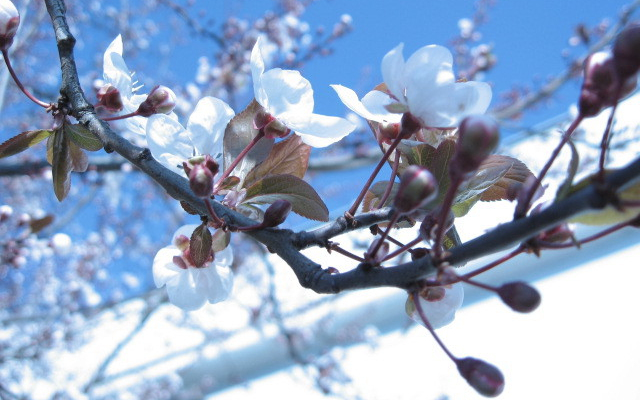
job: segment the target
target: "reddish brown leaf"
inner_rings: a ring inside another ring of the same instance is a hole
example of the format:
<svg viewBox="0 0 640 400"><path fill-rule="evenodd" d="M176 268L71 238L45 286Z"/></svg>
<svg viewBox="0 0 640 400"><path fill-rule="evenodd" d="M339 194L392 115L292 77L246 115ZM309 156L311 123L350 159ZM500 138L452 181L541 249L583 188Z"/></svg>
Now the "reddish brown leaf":
<svg viewBox="0 0 640 400"><path fill-rule="evenodd" d="M53 131L47 130L35 130L31 131L25 131L5 141L4 143L0 144L0 158L8 157L19 153L35 145L53 134Z"/></svg>
<svg viewBox="0 0 640 400"><path fill-rule="evenodd" d="M206 224L204 223L195 229L191 237L189 247L191 257L196 267L202 267L207 261L211 255L212 247L212 236Z"/></svg>
<svg viewBox="0 0 640 400"><path fill-rule="evenodd" d="M71 157L69 151L69 141L62 131L58 129L53 136L51 151L52 151L52 171L54 192L58 200L61 201L65 199L70 189L70 173L73 167Z"/></svg>
<svg viewBox="0 0 640 400"><path fill-rule="evenodd" d="M292 175L302 179L307 171L308 164L311 147L303 143L301 138L297 135L293 135L287 139L274 145L266 159L247 174L243 186L247 187L264 177L270 175Z"/></svg>
<svg viewBox="0 0 640 400"><path fill-rule="evenodd" d="M508 156L500 155L490 155L481 165L479 170L493 168L498 170L507 171L493 185L482 193L480 197L480 201L492 201L508 199L509 187L516 185L522 185L528 177L533 175L523 162L517 159Z"/></svg>
<svg viewBox="0 0 640 400"><path fill-rule="evenodd" d="M29 225L32 233L37 233L48 226L53 222L54 218L54 216L50 214L49 214L44 217L30 220Z"/></svg>

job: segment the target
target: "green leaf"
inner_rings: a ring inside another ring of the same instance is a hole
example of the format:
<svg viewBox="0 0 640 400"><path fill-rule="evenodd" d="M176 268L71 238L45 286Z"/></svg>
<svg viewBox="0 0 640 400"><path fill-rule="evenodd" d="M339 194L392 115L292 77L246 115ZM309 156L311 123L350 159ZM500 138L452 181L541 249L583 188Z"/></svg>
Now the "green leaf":
<svg viewBox="0 0 640 400"><path fill-rule="evenodd" d="M408 165L417 165L425 167L430 166L436 152L436 148L426 143L416 141L402 140L398 147L406 159Z"/></svg>
<svg viewBox="0 0 640 400"><path fill-rule="evenodd" d="M196 267L202 267L207 261L211 255L212 247L212 236L205 222L195 229L191 236L189 246L190 254L193 262Z"/></svg>
<svg viewBox="0 0 640 400"><path fill-rule="evenodd" d="M270 204L279 199L285 199L292 203L292 211L302 216L313 220L322 221L328 221L329 212L326 206L315 190L305 181L293 175L274 175L266 177L250 186L247 190L246 197L244 203Z"/></svg>
<svg viewBox="0 0 640 400"><path fill-rule="evenodd" d="M245 110L235 116L226 127L223 141L224 155L223 165L225 170L257 135L259 130L254 129L254 116L263 109L254 99ZM258 142L234 170L232 174L239 177L241 182L249 171L254 168L257 164L265 160L269 153L274 143L273 139L262 138Z"/></svg>
<svg viewBox="0 0 640 400"><path fill-rule="evenodd" d="M8 157L19 153L35 145L53 134L53 131L49 130L35 130L31 131L25 131L5 141L4 143L0 144L0 158Z"/></svg>
<svg viewBox="0 0 640 400"><path fill-rule="evenodd" d="M640 214L640 207L628 206L623 208L623 210L617 210L613 205L609 205L604 208L583 213L575 217L571 218L568 222L594 226L611 225L616 224L630 220L636 217ZM637 204L640 200L640 181L629 186L618 192L618 196L621 201L625 201L632 202ZM597 175L595 174L582 179L569 190L568 194L574 193L592 184ZM611 174L612 170L608 170L605 175Z"/></svg>
<svg viewBox="0 0 640 400"><path fill-rule="evenodd" d="M302 179L307 170L311 147L303 143L299 135L293 135L285 140L277 143L273 146L267 158L248 173L245 179L244 186L250 186L257 181L262 178L269 175L292 175Z"/></svg>
<svg viewBox="0 0 640 400"><path fill-rule="evenodd" d="M52 137L51 143L52 165L53 188L58 201L63 201L66 197L70 189L70 173L73 167L71 157L69 151L69 140L62 130L57 130Z"/></svg>
<svg viewBox="0 0 640 400"><path fill-rule="evenodd" d="M502 155L491 155L480 165L479 170L490 169L496 170L492 175L500 177L490 188L483 192L479 199L482 201L510 200L509 195L515 191L509 189L512 187L518 187L524 184L527 179L533 175L524 163L517 159Z"/></svg>
<svg viewBox="0 0 640 400"><path fill-rule="evenodd" d="M71 124L65 123L63 127L66 133L73 143L74 143L81 148L90 151L96 151L101 150L103 146L101 141L91 132L82 124Z"/></svg>

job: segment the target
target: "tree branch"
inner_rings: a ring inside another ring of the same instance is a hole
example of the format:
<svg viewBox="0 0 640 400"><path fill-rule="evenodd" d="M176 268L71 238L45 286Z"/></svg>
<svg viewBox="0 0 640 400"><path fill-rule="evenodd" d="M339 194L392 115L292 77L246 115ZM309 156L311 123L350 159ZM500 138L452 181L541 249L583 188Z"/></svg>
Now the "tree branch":
<svg viewBox="0 0 640 400"><path fill-rule="evenodd" d="M337 293L341 291L386 286L409 289L416 281L436 272L436 267L429 256L393 267L381 268L368 266L363 264L347 272L332 274L300 253L300 249L316 245L326 246L329 239L355 229L362 229L389 219L392 210L387 208L359 215L352 224L342 217L314 231L295 233L289 230L271 229L255 230L247 233L280 257L291 267L302 286L320 293ZM107 152L115 151L156 181L175 199L186 202L203 215L207 214L204 203L191 192L186 179L166 169L153 159L149 151L132 144L112 131L108 125L97 117L92 106L85 98L79 83L73 52L75 40L71 34L65 17L64 2L60 0L45 0L54 25L62 69L61 105L68 107L70 113L101 140ZM582 212L606 206L611 199L611 193L617 191L640 176L640 159L625 168L611 174L601 187L590 186L534 215L500 226L488 233L452 249L445 260L455 266L517 244ZM216 213L232 225L249 226L257 223L215 202L213 206Z"/></svg>

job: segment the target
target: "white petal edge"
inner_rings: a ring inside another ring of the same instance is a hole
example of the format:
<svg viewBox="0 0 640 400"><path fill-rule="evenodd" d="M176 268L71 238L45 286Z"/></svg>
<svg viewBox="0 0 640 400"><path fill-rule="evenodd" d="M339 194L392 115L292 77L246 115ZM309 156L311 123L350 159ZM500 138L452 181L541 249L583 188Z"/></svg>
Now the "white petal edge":
<svg viewBox="0 0 640 400"><path fill-rule="evenodd" d="M173 263L173 256L178 256L182 253L174 246L168 246L159 250L153 260L152 269L153 277L155 285L159 288L165 285L169 281L176 278L180 272L180 268Z"/></svg>
<svg viewBox="0 0 640 400"><path fill-rule="evenodd" d="M235 113L225 102L217 98L208 96L201 99L197 104L189 119L187 127L188 134L197 153L201 155L210 155L215 158L222 152L224 132L229 121L234 117Z"/></svg>
<svg viewBox="0 0 640 400"><path fill-rule="evenodd" d="M270 114L279 119L282 114L287 113L296 113L300 115L311 114L314 108L313 91L310 82L306 79L297 71L276 68L266 71L261 77L262 87L267 98L267 105L262 104Z"/></svg>
<svg viewBox="0 0 640 400"><path fill-rule="evenodd" d="M104 80L114 86L120 91L121 95L128 98L132 95L132 79L127 66L123 58L123 44L121 35L118 35L111 43L105 52L103 60Z"/></svg>
<svg viewBox="0 0 640 400"><path fill-rule="evenodd" d="M259 36L252 50L250 61L253 83L255 100L261 105L266 108L268 107L268 100L262 84L262 78L265 68L264 59L261 52L261 45L262 37Z"/></svg>
<svg viewBox="0 0 640 400"><path fill-rule="evenodd" d="M388 89L397 99L399 101L404 103L404 94L405 86L404 73L405 63L403 55L403 50L404 44L401 43L386 54L383 58L381 65L381 72L385 83Z"/></svg>
<svg viewBox="0 0 640 400"><path fill-rule="evenodd" d="M194 268L189 268L185 270L181 270L177 278L167 282L166 286L170 302L180 308L186 311L192 311L200 308L206 303L206 297L201 291L197 290L197 280L200 274L198 270Z"/></svg>
<svg viewBox="0 0 640 400"><path fill-rule="evenodd" d="M146 129L148 146L154 158L167 168L183 176L185 171L180 167L181 163L185 161L192 156L193 150L193 146L188 134L179 122L164 114L156 114L148 118Z"/></svg>
<svg viewBox="0 0 640 400"><path fill-rule="evenodd" d="M344 118L315 114L311 114L303 118L298 118L297 115L291 114L283 122L300 136L303 142L313 147L325 147L338 141L353 131L357 126Z"/></svg>
<svg viewBox="0 0 640 400"><path fill-rule="evenodd" d="M352 111L360 116L365 119L374 121L379 122L384 122L378 116L370 112L358 98L357 94L351 89L341 85L333 84L329 86L331 86L337 94L340 99L343 103L346 106Z"/></svg>

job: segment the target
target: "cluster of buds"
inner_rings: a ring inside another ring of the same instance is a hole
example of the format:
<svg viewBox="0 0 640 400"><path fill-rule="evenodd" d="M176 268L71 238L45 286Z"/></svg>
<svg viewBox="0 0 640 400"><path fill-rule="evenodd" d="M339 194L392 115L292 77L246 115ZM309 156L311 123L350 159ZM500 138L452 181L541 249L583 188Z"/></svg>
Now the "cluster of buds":
<svg viewBox="0 0 640 400"><path fill-rule="evenodd" d="M12 44L20 22L20 16L16 7L10 0L0 0L0 51L5 52Z"/></svg>
<svg viewBox="0 0 640 400"><path fill-rule="evenodd" d="M183 167L189 179L190 188L197 197L204 198L208 198L213 193L214 183L214 178L219 170L219 164L208 155L194 157L183 163Z"/></svg>
<svg viewBox="0 0 640 400"><path fill-rule="evenodd" d="M579 111L582 116L587 117L597 115L602 109L612 106L635 89L637 82L636 76L640 68L640 22L631 24L620 33L616 39L611 52L605 51L592 54L585 60L584 69L584 78L579 99Z"/></svg>

